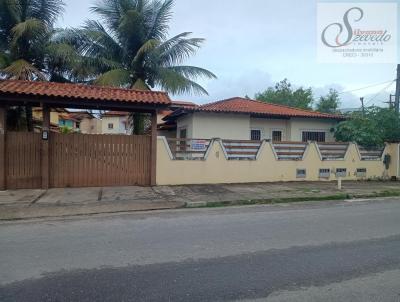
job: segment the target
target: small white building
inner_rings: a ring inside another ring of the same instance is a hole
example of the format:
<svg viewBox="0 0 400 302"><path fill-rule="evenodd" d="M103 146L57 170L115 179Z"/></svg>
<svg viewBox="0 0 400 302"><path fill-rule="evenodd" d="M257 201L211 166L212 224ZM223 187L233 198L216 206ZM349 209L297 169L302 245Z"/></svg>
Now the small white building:
<svg viewBox="0 0 400 302"><path fill-rule="evenodd" d="M177 138L188 138L205 139L218 138L236 140L257 140L268 139L274 141L303 141L334 142L334 127L340 121L344 120L344 116L321 113L309 110L305 110L253 100L237 97L220 101L194 107L185 107L177 109L163 119L165 122L163 126L173 132L173 136Z"/></svg>
<svg viewBox="0 0 400 302"><path fill-rule="evenodd" d="M113 111L109 111L102 114L101 123L101 133L104 134L129 134L129 113L127 112Z"/></svg>

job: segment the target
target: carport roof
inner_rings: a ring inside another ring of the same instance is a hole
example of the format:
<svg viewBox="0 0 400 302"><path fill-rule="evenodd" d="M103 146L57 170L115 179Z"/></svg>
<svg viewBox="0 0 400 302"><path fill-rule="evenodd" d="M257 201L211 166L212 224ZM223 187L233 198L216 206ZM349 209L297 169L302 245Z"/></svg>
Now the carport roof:
<svg viewBox="0 0 400 302"><path fill-rule="evenodd" d="M128 89L78 84L32 81L10 80L4 80L0 82L0 101L12 99L15 100L19 98L26 99L25 101L36 100L50 100L62 102L67 100L75 104L78 102L82 105L88 105L92 106L93 103L101 104L105 103L110 104L122 103L127 106L132 105L135 107L147 106L156 107L166 107L172 103L167 93L163 92Z"/></svg>

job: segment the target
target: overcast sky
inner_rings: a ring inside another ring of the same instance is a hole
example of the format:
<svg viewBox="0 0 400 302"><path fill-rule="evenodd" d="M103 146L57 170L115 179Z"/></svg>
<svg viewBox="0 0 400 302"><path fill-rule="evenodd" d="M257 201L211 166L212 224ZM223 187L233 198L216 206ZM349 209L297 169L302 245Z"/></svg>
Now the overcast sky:
<svg viewBox="0 0 400 302"><path fill-rule="evenodd" d="M200 82L209 92L210 96L175 96L175 99L186 100L202 103L235 96L253 96L257 92L263 90L286 77L296 86L313 87L317 97L327 92L331 87L342 92L392 80L396 77L396 64L318 64L316 53L316 9L317 1L311 0L200 0L175 0L174 15L171 23L170 36L186 31L191 31L195 37L201 37L207 40L196 56L186 63L209 69L218 76L218 80ZM343 108L359 107L359 96L364 96L368 105L388 100L388 93L394 93L394 85L386 89L387 83L364 90L341 94ZM86 19L96 17L89 14L89 8L95 2L91 0L64 0L67 6L64 14L58 25L62 27L79 26Z"/></svg>

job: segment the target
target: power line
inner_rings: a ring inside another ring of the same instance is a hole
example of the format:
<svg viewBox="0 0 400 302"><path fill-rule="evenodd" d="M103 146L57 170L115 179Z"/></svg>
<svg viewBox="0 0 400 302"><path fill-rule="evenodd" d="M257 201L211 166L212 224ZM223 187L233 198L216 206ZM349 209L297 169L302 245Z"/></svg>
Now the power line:
<svg viewBox="0 0 400 302"><path fill-rule="evenodd" d="M393 85L393 84L396 80L393 81L389 83L390 84L386 86L381 90L373 96L367 101L366 100L365 105L369 104L372 101L379 95L384 91L389 88L389 87Z"/></svg>
<svg viewBox="0 0 400 302"><path fill-rule="evenodd" d="M352 92L366 89L382 85L387 83L391 83L397 80L395 79L393 80L387 81L380 83L374 84L360 88L355 89L353 90L343 91L338 93L339 95L341 94L348 93Z"/></svg>

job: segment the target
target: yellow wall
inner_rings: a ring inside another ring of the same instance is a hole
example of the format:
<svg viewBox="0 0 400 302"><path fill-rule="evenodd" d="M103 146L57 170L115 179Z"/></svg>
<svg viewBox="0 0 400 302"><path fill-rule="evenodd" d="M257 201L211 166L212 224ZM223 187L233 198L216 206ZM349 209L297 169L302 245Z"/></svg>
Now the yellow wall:
<svg viewBox="0 0 400 302"><path fill-rule="evenodd" d="M330 168L332 172L337 168L347 168L347 176L343 179L352 180L357 179L355 172L357 168L367 168L367 178L384 177L394 176L392 170L386 170L383 164L382 160L366 161L361 161L356 144L351 144L343 160L321 160L320 154L317 146L314 142L309 144L305 152L303 160L277 160L273 151L272 145L268 142L263 142L258 155L257 160L227 160L221 143L219 139L213 141L208 152L204 160L172 160L168 146L164 137L159 137L157 141L157 185L164 185L229 183L265 182L284 181L298 181L305 180L309 181L326 180L319 178L319 168ZM296 169L307 169L307 177L304 179L296 179ZM386 149L384 154L391 152L399 145L389 145ZM332 173L329 180L335 180L336 176Z"/></svg>

